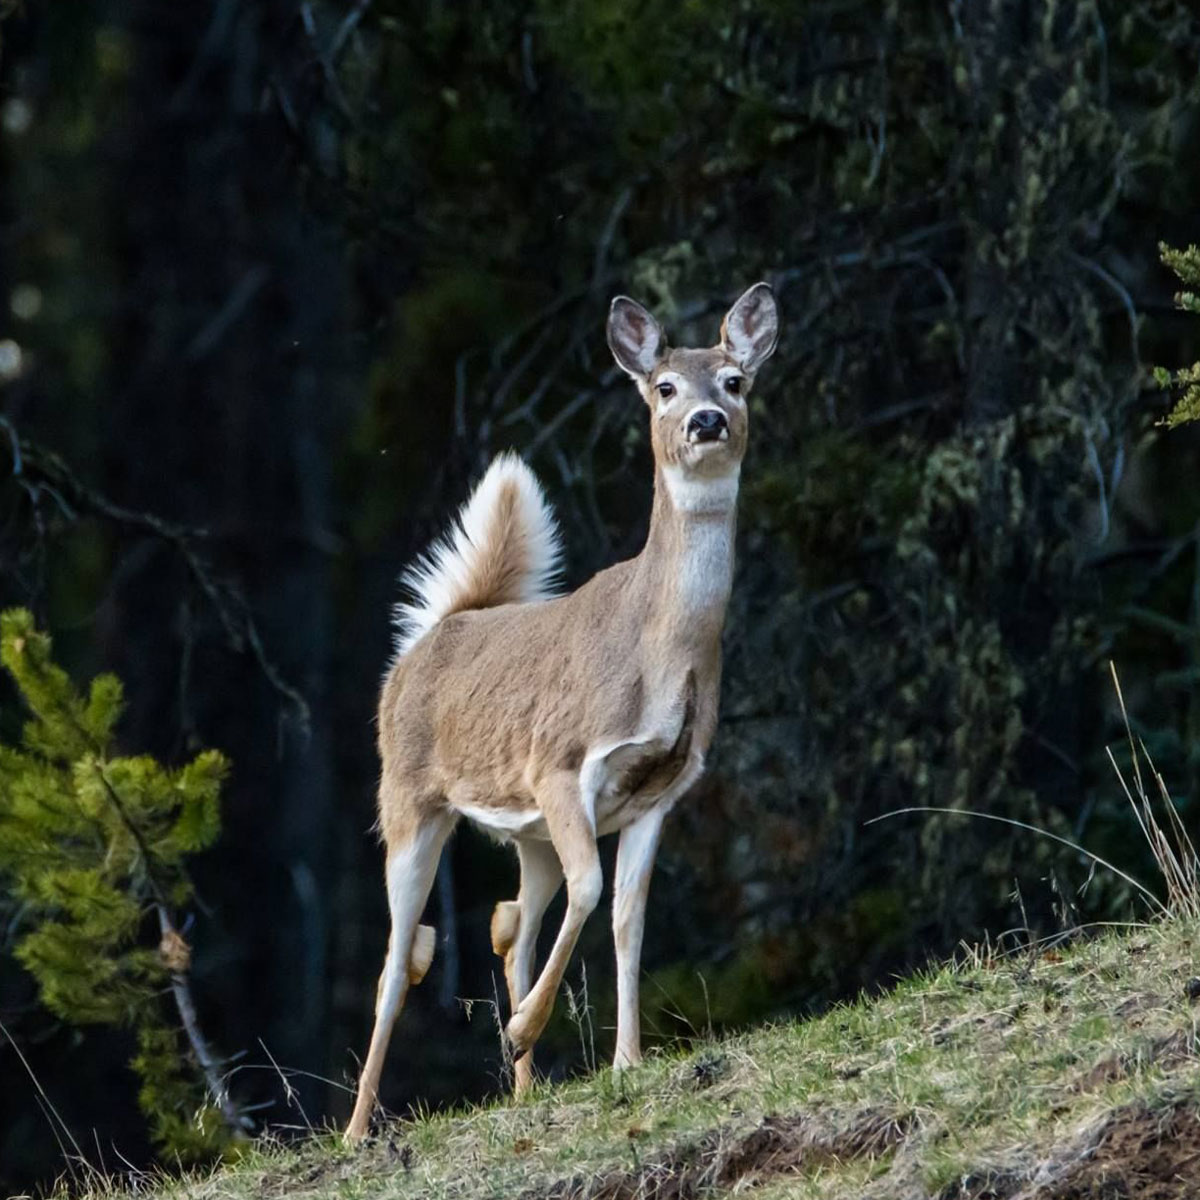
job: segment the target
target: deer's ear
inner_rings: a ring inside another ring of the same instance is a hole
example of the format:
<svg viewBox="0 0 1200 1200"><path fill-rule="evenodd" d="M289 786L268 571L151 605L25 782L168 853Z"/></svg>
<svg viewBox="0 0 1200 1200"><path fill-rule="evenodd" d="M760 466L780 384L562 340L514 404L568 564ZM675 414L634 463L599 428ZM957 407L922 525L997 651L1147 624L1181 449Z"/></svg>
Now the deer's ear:
<svg viewBox="0 0 1200 1200"><path fill-rule="evenodd" d="M665 350L665 337L657 321L645 308L628 297L618 296L612 301L607 326L607 341L616 361L620 367L636 380L646 380Z"/></svg>
<svg viewBox="0 0 1200 1200"><path fill-rule="evenodd" d="M721 329L721 347L749 374L754 374L775 349L778 336L778 311L772 288L763 281L748 289L737 301L725 317Z"/></svg>

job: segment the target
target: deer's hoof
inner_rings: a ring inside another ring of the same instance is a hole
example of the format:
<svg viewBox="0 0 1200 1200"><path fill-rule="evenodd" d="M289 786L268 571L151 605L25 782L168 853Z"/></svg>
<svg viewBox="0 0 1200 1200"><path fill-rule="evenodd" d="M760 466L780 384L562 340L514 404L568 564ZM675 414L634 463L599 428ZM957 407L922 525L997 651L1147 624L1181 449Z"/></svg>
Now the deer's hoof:
<svg viewBox="0 0 1200 1200"><path fill-rule="evenodd" d="M521 1061L529 1052L528 1047L522 1048L505 1031L502 1035L502 1047L505 1058L514 1065Z"/></svg>
<svg viewBox="0 0 1200 1200"><path fill-rule="evenodd" d="M519 1008L505 1028L504 1037L506 1048L513 1061L517 1061L531 1050L540 1030L531 1014L523 1013Z"/></svg>

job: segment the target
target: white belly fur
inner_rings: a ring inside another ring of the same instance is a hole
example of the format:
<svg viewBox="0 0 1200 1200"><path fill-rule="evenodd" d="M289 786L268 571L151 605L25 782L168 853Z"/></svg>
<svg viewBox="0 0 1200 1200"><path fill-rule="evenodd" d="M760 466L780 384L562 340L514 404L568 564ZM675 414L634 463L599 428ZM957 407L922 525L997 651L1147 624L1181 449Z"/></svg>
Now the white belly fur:
<svg viewBox="0 0 1200 1200"><path fill-rule="evenodd" d="M474 804L452 802L452 807L499 841L507 841L513 838L527 838L537 840L548 840L549 835L545 820L540 810L535 807L523 810L504 808L491 808Z"/></svg>
<svg viewBox="0 0 1200 1200"><path fill-rule="evenodd" d="M704 756L696 750L691 751L683 768L671 783L657 795L641 796L631 805L631 796L617 792L615 785L620 773L607 769L613 753L623 748L635 748L661 739L645 736L599 747L586 756L580 771L580 797L589 822L599 836L617 832L651 809L660 807L671 808L703 773ZM459 802L451 804L456 811L499 840L522 839L549 840L549 831L541 811L536 807L520 810L509 808L493 808L476 804Z"/></svg>

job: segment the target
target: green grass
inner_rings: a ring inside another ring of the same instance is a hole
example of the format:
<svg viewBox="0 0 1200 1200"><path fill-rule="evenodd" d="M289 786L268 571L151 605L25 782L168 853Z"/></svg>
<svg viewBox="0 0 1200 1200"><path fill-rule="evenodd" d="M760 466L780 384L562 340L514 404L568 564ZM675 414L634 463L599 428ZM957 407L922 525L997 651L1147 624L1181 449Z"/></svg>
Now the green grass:
<svg viewBox="0 0 1200 1200"><path fill-rule="evenodd" d="M1005 1196L1037 1172L1071 1171L1130 1113L1151 1122L1200 1108L1195 1054L1200 1003L1189 999L1189 982L1200 970L1200 924L1179 919L1078 938L1068 947L995 958L984 955L906 980L885 995L836 1008L818 1019L761 1028L676 1055L658 1055L619 1077L604 1069L581 1081L536 1089L529 1099L385 1124L363 1148L348 1148L332 1133L287 1146L256 1143L241 1159L205 1175L141 1182L137 1191L164 1198L337 1197L439 1197L720 1195L753 1188L755 1195L823 1198ZM989 1192L986 1179L1009 1181Z"/></svg>

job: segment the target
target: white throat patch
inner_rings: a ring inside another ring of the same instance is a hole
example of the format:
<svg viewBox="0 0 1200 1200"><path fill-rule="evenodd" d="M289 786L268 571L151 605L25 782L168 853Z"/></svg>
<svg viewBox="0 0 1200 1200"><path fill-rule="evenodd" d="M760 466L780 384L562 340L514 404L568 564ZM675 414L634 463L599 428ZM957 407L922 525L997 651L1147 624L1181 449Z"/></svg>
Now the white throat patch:
<svg viewBox="0 0 1200 1200"><path fill-rule="evenodd" d="M678 600L684 613L696 616L725 608L732 587L734 550L732 521L704 520L689 523L681 558L677 565L675 579Z"/></svg>
<svg viewBox="0 0 1200 1200"><path fill-rule="evenodd" d="M733 576L733 515L736 505L740 468L739 463L720 475L706 477L686 474L680 466L667 465L662 468L664 483L672 506L679 515L702 519L685 521L681 558L673 565L679 603L685 612L697 615L722 607L727 603Z"/></svg>
<svg viewBox="0 0 1200 1200"><path fill-rule="evenodd" d="M679 513L717 515L731 512L736 504L740 474L740 463L722 475L712 476L690 476L678 465L663 465L662 470L664 481L672 505Z"/></svg>

